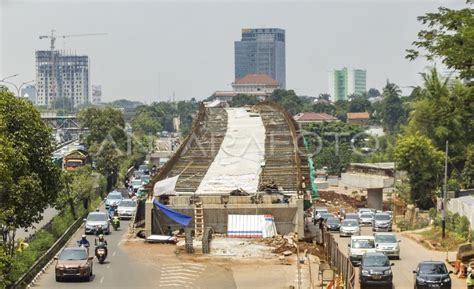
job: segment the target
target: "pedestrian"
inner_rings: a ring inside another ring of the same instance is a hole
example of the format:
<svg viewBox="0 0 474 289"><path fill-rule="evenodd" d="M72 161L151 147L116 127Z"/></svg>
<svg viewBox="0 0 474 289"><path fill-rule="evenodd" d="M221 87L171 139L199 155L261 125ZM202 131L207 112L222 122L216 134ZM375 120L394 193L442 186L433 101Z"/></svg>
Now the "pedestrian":
<svg viewBox="0 0 474 289"><path fill-rule="evenodd" d="M169 227L168 225L167 230L167 235L169 236L173 236L172 230L170 225Z"/></svg>
<svg viewBox="0 0 474 289"><path fill-rule="evenodd" d="M471 262L467 270L467 274L466 281L467 289L474 289L474 275L473 277L474 262Z"/></svg>

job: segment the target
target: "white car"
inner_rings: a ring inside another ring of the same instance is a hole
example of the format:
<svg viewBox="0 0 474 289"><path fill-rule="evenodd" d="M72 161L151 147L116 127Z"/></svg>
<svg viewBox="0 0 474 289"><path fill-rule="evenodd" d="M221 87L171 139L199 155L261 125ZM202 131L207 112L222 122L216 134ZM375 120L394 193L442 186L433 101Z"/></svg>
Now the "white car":
<svg viewBox="0 0 474 289"><path fill-rule="evenodd" d="M374 235L376 247L377 252L381 252L385 254L385 255L389 257L393 257L397 259L400 259L400 240L397 240L396 235L393 233L375 233Z"/></svg>
<svg viewBox="0 0 474 289"><path fill-rule="evenodd" d="M118 215L120 219L130 219L136 214L137 206L137 202L131 199L123 199L119 204L117 208Z"/></svg>
<svg viewBox="0 0 474 289"><path fill-rule="evenodd" d="M130 186L132 186L133 190L136 191L144 186L143 185L143 184L141 179L137 178L131 181Z"/></svg>
<svg viewBox="0 0 474 289"><path fill-rule="evenodd" d="M353 219L346 219L348 220L343 220L340 227L340 237L345 236L360 235L360 229L358 221Z"/></svg>
<svg viewBox="0 0 474 289"><path fill-rule="evenodd" d="M349 250L348 254L351 262L355 265L357 265L361 263L362 257L365 253L376 253L375 238L372 236L351 236L351 239L349 245L348 243Z"/></svg>
<svg viewBox="0 0 474 289"><path fill-rule="evenodd" d="M370 212L364 212L360 215L359 222L362 225L372 225L374 220L374 215Z"/></svg>

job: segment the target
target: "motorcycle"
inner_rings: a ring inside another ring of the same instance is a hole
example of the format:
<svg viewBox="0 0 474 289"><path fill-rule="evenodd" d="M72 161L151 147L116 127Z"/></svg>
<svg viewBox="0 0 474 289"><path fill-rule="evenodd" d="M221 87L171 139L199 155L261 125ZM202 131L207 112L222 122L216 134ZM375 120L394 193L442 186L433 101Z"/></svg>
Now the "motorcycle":
<svg viewBox="0 0 474 289"><path fill-rule="evenodd" d="M118 216L113 216L111 222L112 226L116 232L118 229L119 227L120 229L120 220Z"/></svg>
<svg viewBox="0 0 474 289"><path fill-rule="evenodd" d="M107 256L107 246L104 244L106 243L99 243L98 245L97 243L95 250L95 254L100 264L103 264Z"/></svg>

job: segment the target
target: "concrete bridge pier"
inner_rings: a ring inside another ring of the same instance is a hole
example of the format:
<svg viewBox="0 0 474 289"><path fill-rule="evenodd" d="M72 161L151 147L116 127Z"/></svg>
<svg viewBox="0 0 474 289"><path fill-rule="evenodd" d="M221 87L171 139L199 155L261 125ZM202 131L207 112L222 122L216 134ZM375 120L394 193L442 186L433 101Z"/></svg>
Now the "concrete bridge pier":
<svg viewBox="0 0 474 289"><path fill-rule="evenodd" d="M367 204L369 208L377 209L378 210L382 210L383 208L383 188L368 188L367 191Z"/></svg>

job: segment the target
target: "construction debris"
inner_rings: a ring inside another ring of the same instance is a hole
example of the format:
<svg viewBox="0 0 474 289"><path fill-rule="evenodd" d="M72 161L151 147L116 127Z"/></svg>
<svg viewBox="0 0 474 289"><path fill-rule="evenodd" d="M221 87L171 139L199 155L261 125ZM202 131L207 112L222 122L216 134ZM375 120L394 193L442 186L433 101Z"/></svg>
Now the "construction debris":
<svg viewBox="0 0 474 289"><path fill-rule="evenodd" d="M258 187L259 191L262 191L270 194L275 193L279 193L279 188L277 184L271 179L271 180L265 182L261 182Z"/></svg>
<svg viewBox="0 0 474 289"><path fill-rule="evenodd" d="M241 188L237 188L239 189L234 189L234 190L230 192L230 196L247 196L250 194L248 193L244 190Z"/></svg>

